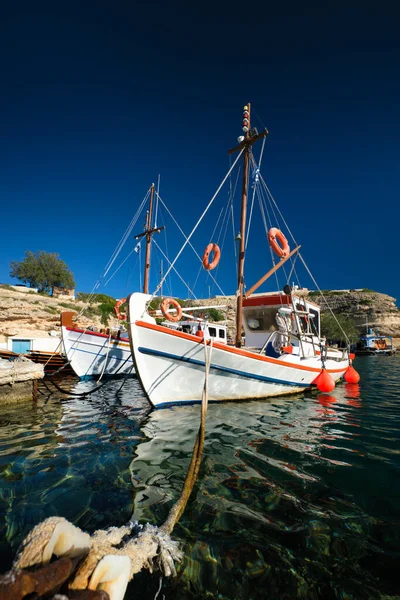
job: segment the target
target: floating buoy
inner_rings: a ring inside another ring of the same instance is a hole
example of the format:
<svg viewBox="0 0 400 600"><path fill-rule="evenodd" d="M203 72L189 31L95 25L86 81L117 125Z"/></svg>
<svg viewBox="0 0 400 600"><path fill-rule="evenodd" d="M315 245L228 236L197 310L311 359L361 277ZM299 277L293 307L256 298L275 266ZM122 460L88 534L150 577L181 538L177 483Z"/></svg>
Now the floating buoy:
<svg viewBox="0 0 400 600"><path fill-rule="evenodd" d="M317 386L319 391L324 393L328 393L332 391L335 387L335 383L333 379L329 373L323 368L320 373L312 383Z"/></svg>
<svg viewBox="0 0 400 600"><path fill-rule="evenodd" d="M358 383L360 380L360 376L358 372L352 366L350 364L344 375L344 380L348 383Z"/></svg>

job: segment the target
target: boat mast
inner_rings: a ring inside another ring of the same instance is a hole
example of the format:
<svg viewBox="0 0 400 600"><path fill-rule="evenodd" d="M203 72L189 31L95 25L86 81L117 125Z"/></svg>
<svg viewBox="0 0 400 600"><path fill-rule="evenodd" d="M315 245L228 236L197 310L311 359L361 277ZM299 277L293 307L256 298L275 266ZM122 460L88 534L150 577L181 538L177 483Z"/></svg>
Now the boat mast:
<svg viewBox="0 0 400 600"><path fill-rule="evenodd" d="M242 191L241 216L240 229L240 241L238 267L238 280L237 295L236 318L236 334L235 343L236 347L241 347L242 327L242 313L244 290L244 270L245 248L245 233L247 210L248 179L249 169L250 148L255 142L268 134L267 128L259 135L256 129L252 129L250 125L250 102L244 107L243 118L243 130L245 135L238 139L239 145L227 152L230 154L243 149L243 154L244 164L243 168Z"/></svg>
<svg viewBox="0 0 400 600"><path fill-rule="evenodd" d="M154 183L152 183L150 190L150 195L149 210L147 214L146 233L146 249L145 264L144 281L144 285L143 292L148 295L149 292L149 285L148 287L150 264L151 236L149 232L151 227L153 207L154 189Z"/></svg>
<svg viewBox="0 0 400 600"><path fill-rule="evenodd" d="M158 233L166 227L161 227L151 228L153 208L154 191L155 189L154 182L150 189L150 194L149 209L147 215L146 221L145 230L142 234L135 236L135 239L138 239L146 235L146 248L145 263L144 278L143 293L148 294L149 292L149 281L150 261L150 257L151 243L152 235L156 232Z"/></svg>
<svg viewBox="0 0 400 600"><path fill-rule="evenodd" d="M250 151L248 145L245 145L243 153L243 167L242 190L241 212L240 229L240 240L238 263L237 307L236 308L236 336L235 343L236 347L241 347L242 331L242 315L244 284L244 270L245 248L245 234L246 228L247 206L248 175L249 167L249 155ZM243 129L245 132L245 139L249 139L250 121L250 102L244 107L243 120Z"/></svg>

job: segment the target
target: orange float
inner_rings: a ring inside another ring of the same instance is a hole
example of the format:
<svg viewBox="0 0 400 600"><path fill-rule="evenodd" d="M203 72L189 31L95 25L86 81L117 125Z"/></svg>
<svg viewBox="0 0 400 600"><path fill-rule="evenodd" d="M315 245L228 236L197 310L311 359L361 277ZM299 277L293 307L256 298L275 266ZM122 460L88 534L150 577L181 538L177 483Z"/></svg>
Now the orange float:
<svg viewBox="0 0 400 600"><path fill-rule="evenodd" d="M335 387L335 383L331 375L323 367L320 373L315 379L312 384L316 385L319 391L324 393L328 393L332 391Z"/></svg>
<svg viewBox="0 0 400 600"><path fill-rule="evenodd" d="M290 248L287 240L283 233L279 229L275 228L271 228L268 233L268 240L270 245L272 249L280 258L284 258L288 256L290 252Z"/></svg>
<svg viewBox="0 0 400 600"><path fill-rule="evenodd" d="M127 317L126 313L120 313L119 310L120 306L126 302L126 298L118 299L114 307L114 311L116 316L119 320L125 320L128 318Z"/></svg>
<svg viewBox="0 0 400 600"><path fill-rule="evenodd" d="M344 380L348 383L355 384L359 382L360 380L360 376L358 372L354 369L355 368L350 364L344 375Z"/></svg>
<svg viewBox="0 0 400 600"><path fill-rule="evenodd" d="M181 320L182 314L182 308L178 302L174 299L169 297L164 299L161 304L161 310L164 317L168 320L172 322L176 322ZM176 309L177 313L174 317L169 311L171 306Z"/></svg>
<svg viewBox="0 0 400 600"><path fill-rule="evenodd" d="M219 246L214 243L210 243L206 248L203 255L202 261L203 265L206 270L213 270L218 264L221 256L221 252ZM214 257L211 263L209 261L209 256L212 252L214 253Z"/></svg>

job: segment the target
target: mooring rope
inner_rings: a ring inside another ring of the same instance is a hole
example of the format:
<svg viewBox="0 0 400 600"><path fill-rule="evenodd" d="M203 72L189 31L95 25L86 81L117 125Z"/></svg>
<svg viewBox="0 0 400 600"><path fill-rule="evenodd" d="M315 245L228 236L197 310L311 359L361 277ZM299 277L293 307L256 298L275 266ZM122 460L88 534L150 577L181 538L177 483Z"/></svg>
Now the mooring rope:
<svg viewBox="0 0 400 600"><path fill-rule="evenodd" d="M113 379L108 379L105 381L101 382L101 384L85 392L73 392L62 388L57 384L47 375L45 375L42 381L46 388L51 391L45 383L45 379L48 379L53 386L60 392L64 394L73 396L78 397L84 397L89 395L99 390ZM114 375L117 375L118 373L131 357L132 356L128 356L122 363L115 372Z"/></svg>
<svg viewBox="0 0 400 600"><path fill-rule="evenodd" d="M183 513L194 486L197 479L201 461L204 444L205 434L205 426L208 404L208 379L211 360L212 344L212 337L210 343L210 350L207 355L207 344L204 340L205 358L205 379L202 397L201 412L201 418L200 425L193 451L191 460L180 497L171 510L169 516L161 527L164 532L170 534Z"/></svg>
<svg viewBox="0 0 400 600"><path fill-rule="evenodd" d="M37 598L49 598L51 594L62 594L51 598L60 597L72 600L85 590L90 590L91 595L85 597L98 600L123 600L128 582L145 567L151 572L157 567L165 576L176 575L174 562L179 562L183 555L176 542L170 538L170 534L184 511L198 476L204 446L205 426L208 404L208 383L213 343L212 337L209 341L203 340L205 356L205 377L202 398L200 424L188 470L179 499L173 506L164 524L160 528L147 523L143 526L132 522L125 526L96 531L90 536L61 517L50 517L35 527L21 544L10 572L0 577L0 599L21 600L28 594L34 593ZM50 563L53 554L60 557L57 561Z"/></svg>

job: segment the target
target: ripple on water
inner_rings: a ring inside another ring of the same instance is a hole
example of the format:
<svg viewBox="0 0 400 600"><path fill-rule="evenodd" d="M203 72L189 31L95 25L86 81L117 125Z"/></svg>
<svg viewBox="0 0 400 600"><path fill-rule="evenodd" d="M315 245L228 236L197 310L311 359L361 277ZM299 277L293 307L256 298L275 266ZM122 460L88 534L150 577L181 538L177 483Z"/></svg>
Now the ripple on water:
<svg viewBox="0 0 400 600"><path fill-rule="evenodd" d="M209 405L204 455L199 480L174 536L182 541L185 557L176 580L163 582L163 593L171 599L215 597L221 599L244 598L364 599L393 598L398 589L395 577L400 541L400 454L399 356L384 360L359 360L356 368L362 373L361 383L338 386L331 394L301 395L287 399ZM136 380L129 381L120 390L121 382L114 382L87 398L53 396L33 406L0 409L0 552L7 567L19 542L36 523L53 514L61 514L87 530L126 523L131 517L160 524L180 493L199 423L199 407L187 406L151 412ZM126 598L154 598L160 581L157 576L140 575L129 589ZM90 388L92 383L70 383L72 392Z"/></svg>

